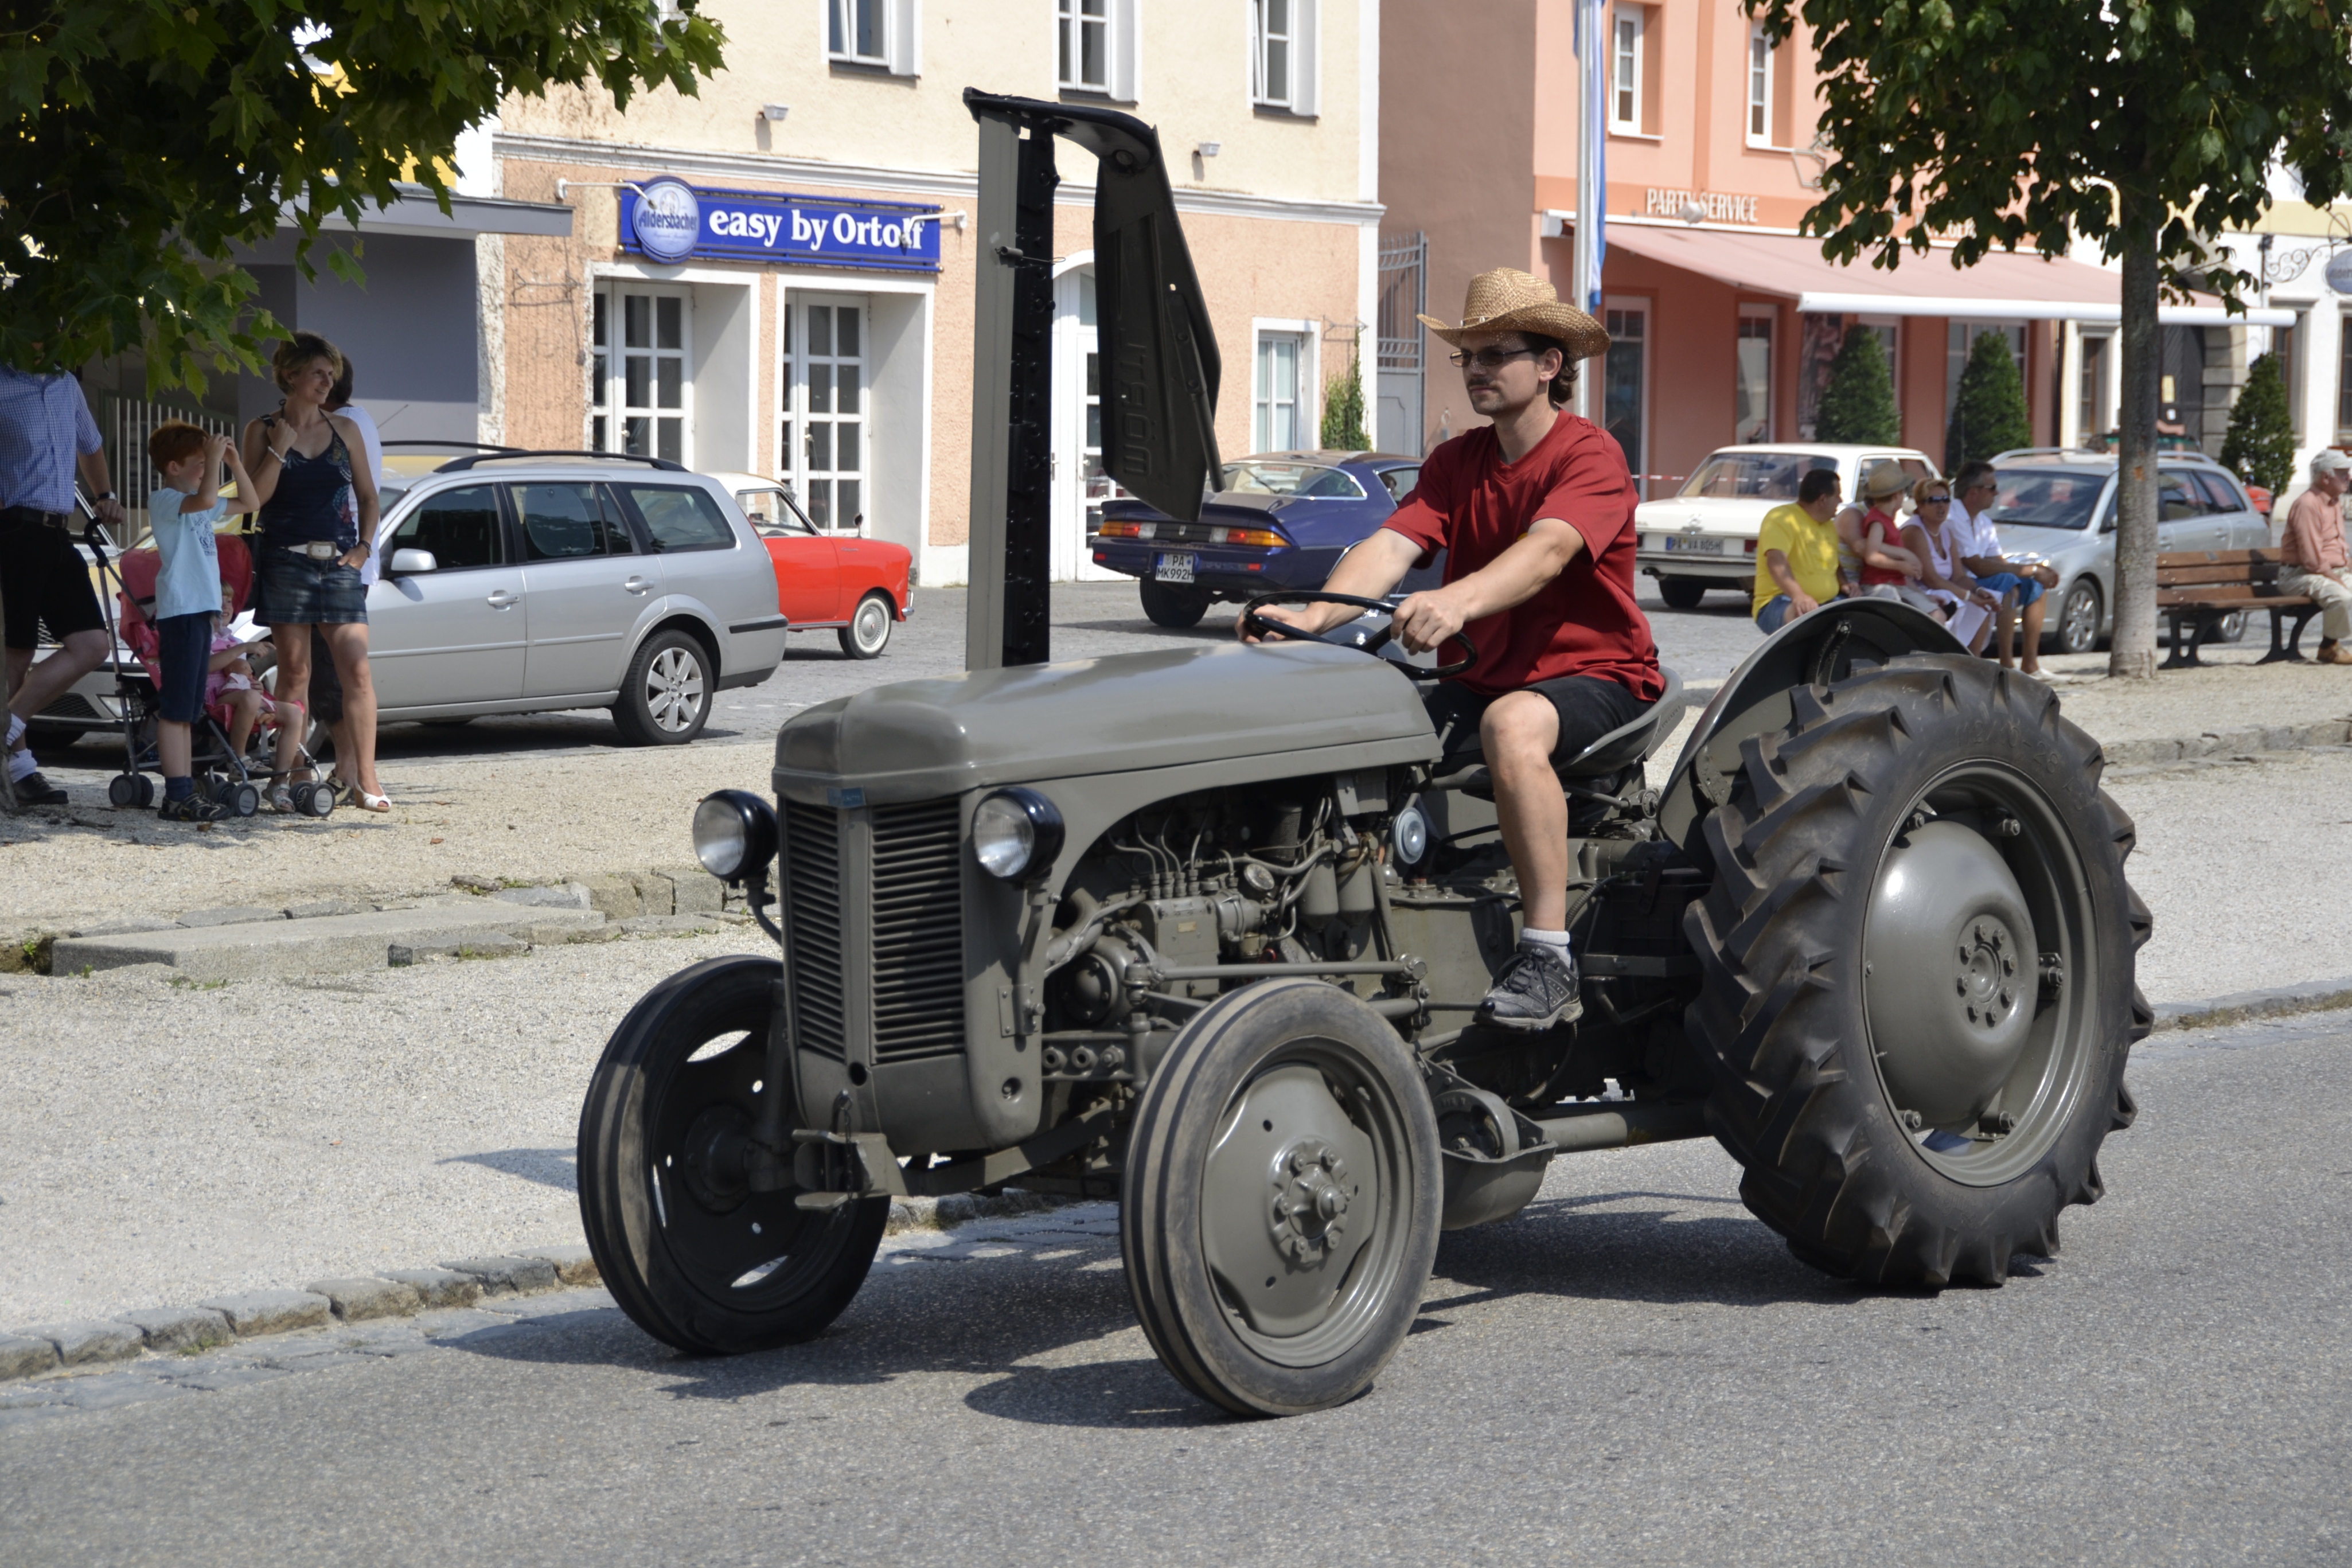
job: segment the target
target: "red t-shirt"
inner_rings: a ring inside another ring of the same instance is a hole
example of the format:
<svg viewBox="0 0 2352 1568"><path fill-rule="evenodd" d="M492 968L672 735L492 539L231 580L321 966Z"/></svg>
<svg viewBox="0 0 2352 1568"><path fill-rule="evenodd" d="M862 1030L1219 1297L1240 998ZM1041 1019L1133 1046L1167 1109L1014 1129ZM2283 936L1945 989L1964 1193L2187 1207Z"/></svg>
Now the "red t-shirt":
<svg viewBox="0 0 2352 1568"><path fill-rule="evenodd" d="M1423 563L1439 546L1446 549L1445 581L1450 584L1489 565L1541 518L1557 518L1577 530L1587 546L1550 584L1521 605L1464 627L1478 652L1475 665L1457 679L1475 691L1494 696L1559 677L1580 675L1613 679L1643 701L1655 701L1664 688L1650 628L1634 595L1636 493L1619 443L1593 422L1562 411L1542 440L1516 464L1504 464L1492 426L1481 426L1444 443L1427 457L1412 496L1383 525L1422 546Z"/></svg>

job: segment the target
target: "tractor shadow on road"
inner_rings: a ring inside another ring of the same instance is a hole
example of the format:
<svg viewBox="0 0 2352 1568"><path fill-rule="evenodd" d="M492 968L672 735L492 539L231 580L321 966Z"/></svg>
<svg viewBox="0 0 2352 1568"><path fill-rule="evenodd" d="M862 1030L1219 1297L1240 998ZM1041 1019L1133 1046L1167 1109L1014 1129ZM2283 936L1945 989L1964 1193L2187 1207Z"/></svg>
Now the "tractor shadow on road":
<svg viewBox="0 0 2352 1568"><path fill-rule="evenodd" d="M1527 1293L1599 1300L1759 1306L1797 1303L1843 1307L1876 1294L1814 1270L1793 1257L1777 1234L1745 1212L1734 1198L1667 1192L1623 1191L1538 1200L1513 1221L1446 1234L1441 1244L1434 1273L1442 1279L1480 1292L1479 1300ZM1615 1207L1644 1199L1659 1200L1659 1207ZM1694 1205L1729 1212L1693 1215Z"/></svg>
<svg viewBox="0 0 2352 1568"><path fill-rule="evenodd" d="M449 1348L527 1364L638 1368L656 1378L669 1399L734 1404L798 1390L877 1388L927 1373L974 1381L964 1402L978 1414L1034 1424L1133 1429L1219 1424L1227 1418L1188 1395L1149 1353L1133 1315L1114 1242L1090 1236L1005 1256L881 1262L844 1317L809 1343L736 1356L682 1355L652 1340L614 1308L493 1327L441 1342Z"/></svg>

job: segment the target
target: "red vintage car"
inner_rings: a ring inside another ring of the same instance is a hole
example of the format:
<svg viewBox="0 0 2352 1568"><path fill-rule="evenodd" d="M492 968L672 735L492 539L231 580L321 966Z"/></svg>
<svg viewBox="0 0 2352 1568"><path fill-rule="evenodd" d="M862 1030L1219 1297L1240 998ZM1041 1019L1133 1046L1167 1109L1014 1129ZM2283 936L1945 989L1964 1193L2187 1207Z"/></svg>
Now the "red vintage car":
<svg viewBox="0 0 2352 1568"><path fill-rule="evenodd" d="M711 476L728 486L762 539L774 563L780 607L793 632L835 628L845 655L864 660L879 656L887 645L894 622L906 619L910 611L911 552L904 546L865 537L860 531L817 530L782 482L743 473L721 473Z"/></svg>

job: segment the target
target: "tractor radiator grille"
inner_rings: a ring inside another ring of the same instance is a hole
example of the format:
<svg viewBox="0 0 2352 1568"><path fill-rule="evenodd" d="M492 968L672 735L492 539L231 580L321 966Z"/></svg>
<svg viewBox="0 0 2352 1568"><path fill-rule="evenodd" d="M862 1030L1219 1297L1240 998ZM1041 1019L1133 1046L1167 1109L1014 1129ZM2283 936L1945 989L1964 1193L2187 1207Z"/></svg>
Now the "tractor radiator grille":
<svg viewBox="0 0 2352 1568"><path fill-rule="evenodd" d="M877 1063L957 1053L964 1047L963 979L959 808L951 800L873 810L872 950L874 1040Z"/></svg>
<svg viewBox="0 0 2352 1568"><path fill-rule="evenodd" d="M785 849L783 901L787 911L793 996L801 1047L845 1060L846 1020L843 985L844 963L837 813L788 801L783 803Z"/></svg>

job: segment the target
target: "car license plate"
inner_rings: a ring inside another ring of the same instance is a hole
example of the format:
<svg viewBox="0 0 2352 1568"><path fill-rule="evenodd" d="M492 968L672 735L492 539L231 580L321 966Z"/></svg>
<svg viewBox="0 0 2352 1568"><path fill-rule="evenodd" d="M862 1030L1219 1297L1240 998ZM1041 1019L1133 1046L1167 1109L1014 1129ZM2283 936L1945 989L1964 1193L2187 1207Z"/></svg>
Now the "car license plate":
<svg viewBox="0 0 2352 1568"><path fill-rule="evenodd" d="M1155 578L1159 582L1189 584L1193 582L1195 556L1191 552L1161 552L1156 557Z"/></svg>
<svg viewBox="0 0 2352 1568"><path fill-rule="evenodd" d="M1661 540L1664 549L1669 552L1720 554L1725 552L1726 541L1718 537L1664 535Z"/></svg>

